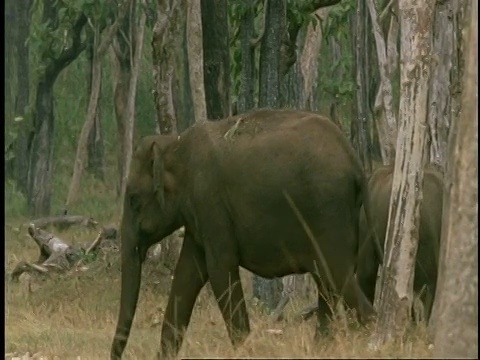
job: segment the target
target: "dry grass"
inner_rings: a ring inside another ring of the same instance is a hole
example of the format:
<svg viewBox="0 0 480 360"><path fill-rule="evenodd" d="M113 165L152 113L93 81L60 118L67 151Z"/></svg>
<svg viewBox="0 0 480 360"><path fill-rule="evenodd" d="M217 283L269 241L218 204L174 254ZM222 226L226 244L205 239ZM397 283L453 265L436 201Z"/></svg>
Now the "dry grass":
<svg viewBox="0 0 480 360"><path fill-rule="evenodd" d="M23 353L39 354L49 359L105 359L109 357L109 351L116 323L120 291L118 254L112 254L93 263L88 271L62 275L50 276L44 279L21 279L20 283L5 281L6 297L6 353ZM283 357L318 358L427 357L431 355L425 337L424 326L415 326L405 343L388 346L374 353L367 349L368 333L354 324L345 325L341 320L333 323L333 335L319 343L313 341L315 318L305 322L300 321L294 316L301 307L309 303L308 299L299 299L294 303L288 305L285 320L272 324L261 310L250 301L251 295L246 285L249 275L244 271L244 288L246 292L252 331L245 344L235 351L231 346L220 313L214 301L205 288L198 301L179 357ZM146 264L137 314L125 354L124 359L152 359L159 348L162 310L166 303L169 285L169 280L155 269L155 264L151 261ZM18 260L34 261L38 255L38 250L19 223L15 222L6 225L5 233L6 251L6 269L9 273ZM95 237L95 233L82 230L71 231L57 235L72 243L87 243ZM272 334L269 329L282 329L282 334Z"/></svg>

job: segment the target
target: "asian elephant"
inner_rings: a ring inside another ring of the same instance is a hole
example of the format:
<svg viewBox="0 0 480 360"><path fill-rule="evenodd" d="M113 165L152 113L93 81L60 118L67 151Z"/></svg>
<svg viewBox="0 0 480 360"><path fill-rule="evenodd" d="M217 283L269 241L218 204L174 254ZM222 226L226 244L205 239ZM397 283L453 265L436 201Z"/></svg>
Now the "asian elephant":
<svg viewBox="0 0 480 360"><path fill-rule="evenodd" d="M421 298L425 307L427 320L430 315L436 287L438 264L439 248L441 233L443 197L443 175L432 166L425 166L424 171L423 198L420 208L419 242L416 259L414 282L414 290L418 295L425 285ZM394 166L381 166L374 171L368 182L370 201L370 206L376 231L383 249L387 227L390 198L392 187ZM360 215L360 257L357 270L357 278L368 299L373 303L378 268L379 264L374 250L368 240L366 218L363 210Z"/></svg>
<svg viewBox="0 0 480 360"><path fill-rule="evenodd" d="M122 265L120 311L116 331L111 350L111 359L120 359L126 345L135 312L139 293L141 269L148 248L181 226L185 226L185 237L175 271L162 329L160 357L176 356L182 343L184 332L189 323L196 298L204 285L209 281L223 316L231 342L235 346L242 343L251 330L239 276L239 265L265 278L281 277L290 274L312 273L319 290L319 322L323 324L329 308L321 295L327 292L340 295L366 319L374 315L373 307L362 292L353 276L358 252L358 224L360 209L363 203L369 220L367 181L355 153L347 140L335 124L320 115L303 111L262 109L222 120L198 122L179 136L151 136L143 138L135 149L127 184L121 228L121 261Z"/></svg>

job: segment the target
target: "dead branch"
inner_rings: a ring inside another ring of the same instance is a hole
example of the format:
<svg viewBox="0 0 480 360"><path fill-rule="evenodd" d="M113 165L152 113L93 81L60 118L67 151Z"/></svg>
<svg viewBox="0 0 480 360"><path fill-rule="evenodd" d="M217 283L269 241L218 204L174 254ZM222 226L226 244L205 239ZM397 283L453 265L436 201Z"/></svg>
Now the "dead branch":
<svg viewBox="0 0 480 360"><path fill-rule="evenodd" d="M69 228L74 225L83 226L89 228L95 228L99 223L92 218L84 216L76 215L68 215L64 216L63 216L41 218L31 221L35 228L44 229L48 227L48 226L52 226L60 230L65 230Z"/></svg>
<svg viewBox="0 0 480 360"><path fill-rule="evenodd" d="M64 253L71 247L59 238L48 232L37 227L33 223L28 226L28 233L36 243L39 247L40 251L40 256L37 262L42 263L46 261L54 253Z"/></svg>
<svg viewBox="0 0 480 360"><path fill-rule="evenodd" d="M22 260L14 269L10 276L12 281L17 281L22 273L27 272L45 274L50 272L50 270L62 272L71 269L76 263L77 267L82 261L81 255L91 253L97 250L104 239L112 239L116 238L117 232L116 228L112 226L103 227L93 242L85 251L83 246L75 247L68 244L63 240L50 233L35 226L32 222L28 228L28 233L38 246L40 251L40 255L38 259L35 263L30 263Z"/></svg>

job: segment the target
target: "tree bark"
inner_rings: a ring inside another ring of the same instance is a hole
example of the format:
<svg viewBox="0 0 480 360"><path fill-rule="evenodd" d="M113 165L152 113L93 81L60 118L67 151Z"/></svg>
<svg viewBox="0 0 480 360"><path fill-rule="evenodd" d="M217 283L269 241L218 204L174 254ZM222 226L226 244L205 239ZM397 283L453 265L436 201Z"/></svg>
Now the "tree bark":
<svg viewBox="0 0 480 360"><path fill-rule="evenodd" d="M239 24L240 37L241 57L240 89L238 99L238 113L243 113L252 109L255 105L255 47L251 44L255 35L255 28L254 23L255 17L254 8L255 4L254 0L248 0L243 3L245 10Z"/></svg>
<svg viewBox="0 0 480 360"><path fill-rule="evenodd" d="M206 107L208 119L213 120L221 119L227 117L230 113L230 70L227 2L221 1L201 0L201 11L203 38L204 83L205 89Z"/></svg>
<svg viewBox="0 0 480 360"><path fill-rule="evenodd" d="M125 153L124 142L126 127L126 105L128 101L128 94L132 68L131 60L133 56L133 49L136 43L134 34L131 28L135 13L133 5L136 0L132 0L132 4L127 15L123 20L114 38L112 47L113 51L112 58L114 85L113 83L114 93L114 106L117 129L117 139L116 143L117 149L117 185L116 183L117 196L120 197L123 184L123 178L126 154Z"/></svg>
<svg viewBox="0 0 480 360"><path fill-rule="evenodd" d="M478 44L478 3L471 0L469 12L469 27L466 34L466 59L462 111L460 116L451 129L447 170L447 185L444 200L445 215L442 230L438 282L431 322L429 325L434 335L434 356L441 358L478 358L478 182L478 58L477 54Z"/></svg>
<svg viewBox="0 0 480 360"><path fill-rule="evenodd" d="M398 23L395 16L391 16L390 28L388 34L387 45L385 42L377 11L373 0L367 0L367 4L372 22L372 27L375 39L380 76L380 86L375 103L374 110L376 117L376 122L381 148L382 156L384 164L391 164L395 157L395 142L397 138L397 123L393 95L392 77L396 66L397 53L396 48L396 42L398 31Z"/></svg>
<svg viewBox="0 0 480 360"><path fill-rule="evenodd" d="M187 4L187 36L186 38L187 42L188 56L189 72L190 86L192 90L192 95L194 107L194 116L196 121L207 119L207 114L205 98L203 52L203 39L202 26L201 7L200 0L190 0Z"/></svg>
<svg viewBox="0 0 480 360"><path fill-rule="evenodd" d="M157 0L157 21L154 28L152 44L153 50L153 70L155 82L154 98L157 115L157 124L161 134L177 133L173 98L173 89L175 78L175 62L174 54L176 50L176 40L179 30L179 17L180 11L183 7L182 0L172 1Z"/></svg>
<svg viewBox="0 0 480 360"><path fill-rule="evenodd" d="M447 149L448 135L448 131L452 122L452 91L453 87L451 74L452 70L454 51L456 51L454 21L454 7L451 1L438 2L435 11L435 17L433 35L433 45L435 60L432 64L432 74L429 93L429 111L428 126L430 162L438 165L443 169L445 162Z"/></svg>
<svg viewBox="0 0 480 360"><path fill-rule="evenodd" d="M374 347L403 337L411 317L411 309L413 301L413 279L418 242L419 210L422 198L423 168L424 164L429 82L431 54L431 33L435 0L427 0L420 2L413 0L400 0L399 9L401 28L401 67L400 120L397 143L397 147L385 247L385 264L381 271L379 297L375 299L379 316L372 339Z"/></svg>
<svg viewBox="0 0 480 360"><path fill-rule="evenodd" d="M179 134L195 123L195 112L189 73L189 63L187 43L187 15L183 15L179 16L178 33L174 36L179 39L177 48L174 53L175 75L173 86L173 101L176 117L176 127ZM187 14L186 4L183 1L182 6L181 14Z"/></svg>
<svg viewBox="0 0 480 360"><path fill-rule="evenodd" d="M125 121L125 136L123 140L123 145L125 158L124 161L125 165L122 176L122 186L120 195L120 199L124 199L126 191L127 180L129 172L133 149L133 139L135 120L135 103L138 77L140 68L140 63L143 46L146 21L146 15L141 6L139 23L134 25L134 33L136 34L131 75L130 78L128 90L128 101L126 105ZM145 0L140 0L140 5L145 5ZM123 214L119 217L122 218Z"/></svg>
<svg viewBox="0 0 480 360"><path fill-rule="evenodd" d="M30 33L29 29L30 21L30 9L32 4L32 0L17 0L15 5L16 7L16 22L14 25L14 30L16 34L14 45L16 50L16 78L17 82L14 108L15 114L15 118L24 118L18 124L14 146L14 157L13 161L14 173L14 177L19 189L24 195L28 195L28 170L29 166L28 149L28 138L29 128L32 124L31 118L27 115L30 99L29 50L27 40Z"/></svg>
<svg viewBox="0 0 480 360"><path fill-rule="evenodd" d="M99 97L95 114L93 126L89 134L87 147L88 155L87 171L95 176L95 178L104 182L105 176L105 168L104 147L103 134L101 120L101 110L100 106L102 77L102 69L100 66L100 74L99 78L100 86ZM92 94L94 82L98 80L93 77L94 71L94 41L93 38L91 44L87 47L89 65L88 80L88 93Z"/></svg>
<svg viewBox="0 0 480 360"><path fill-rule="evenodd" d="M367 13L366 0L357 0L357 4L355 20L355 27L353 28L355 53L356 97L356 118L352 123L351 139L362 163L365 172L367 176L371 174L372 169L371 160L371 152L370 129L372 118L368 102L369 98L368 75L368 61L369 61L367 48L368 44L368 40L367 31L369 23Z"/></svg>
<svg viewBox="0 0 480 360"><path fill-rule="evenodd" d="M323 38L322 29L319 23L315 25L309 24L306 35L305 40L299 61L300 63L300 69L303 81L303 88L302 90L300 108L310 110L317 110L316 101L314 96L318 78L319 56ZM328 16L328 9L320 9L315 12L315 15L324 19Z"/></svg>

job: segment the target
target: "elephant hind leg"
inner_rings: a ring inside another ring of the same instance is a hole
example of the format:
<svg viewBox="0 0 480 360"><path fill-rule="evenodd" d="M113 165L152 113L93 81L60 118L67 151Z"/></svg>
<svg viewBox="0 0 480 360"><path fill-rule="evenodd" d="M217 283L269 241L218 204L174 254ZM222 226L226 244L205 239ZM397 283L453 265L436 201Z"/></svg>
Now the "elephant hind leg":
<svg viewBox="0 0 480 360"><path fill-rule="evenodd" d="M225 322L230 340L234 347L241 345L243 343L250 332L250 326L243 291L241 284L238 265L231 264L227 261L222 261L218 259L211 261L207 260L209 277L212 289L215 296Z"/></svg>
<svg viewBox="0 0 480 360"><path fill-rule="evenodd" d="M334 309L336 304L334 296L334 293L328 285L324 284L320 276L316 273L311 272L311 274L317 286L318 302L318 307L316 311L317 317L317 322L314 339L316 341L320 341L320 339L328 334L329 324L330 324L333 313L332 309Z"/></svg>
<svg viewBox="0 0 480 360"><path fill-rule="evenodd" d="M182 344L185 330L189 324L194 305L198 295L208 279L204 251L186 234L178 261L175 269L173 281L164 318L162 329L161 348L161 354L158 354L158 358L168 358L177 354Z"/></svg>

